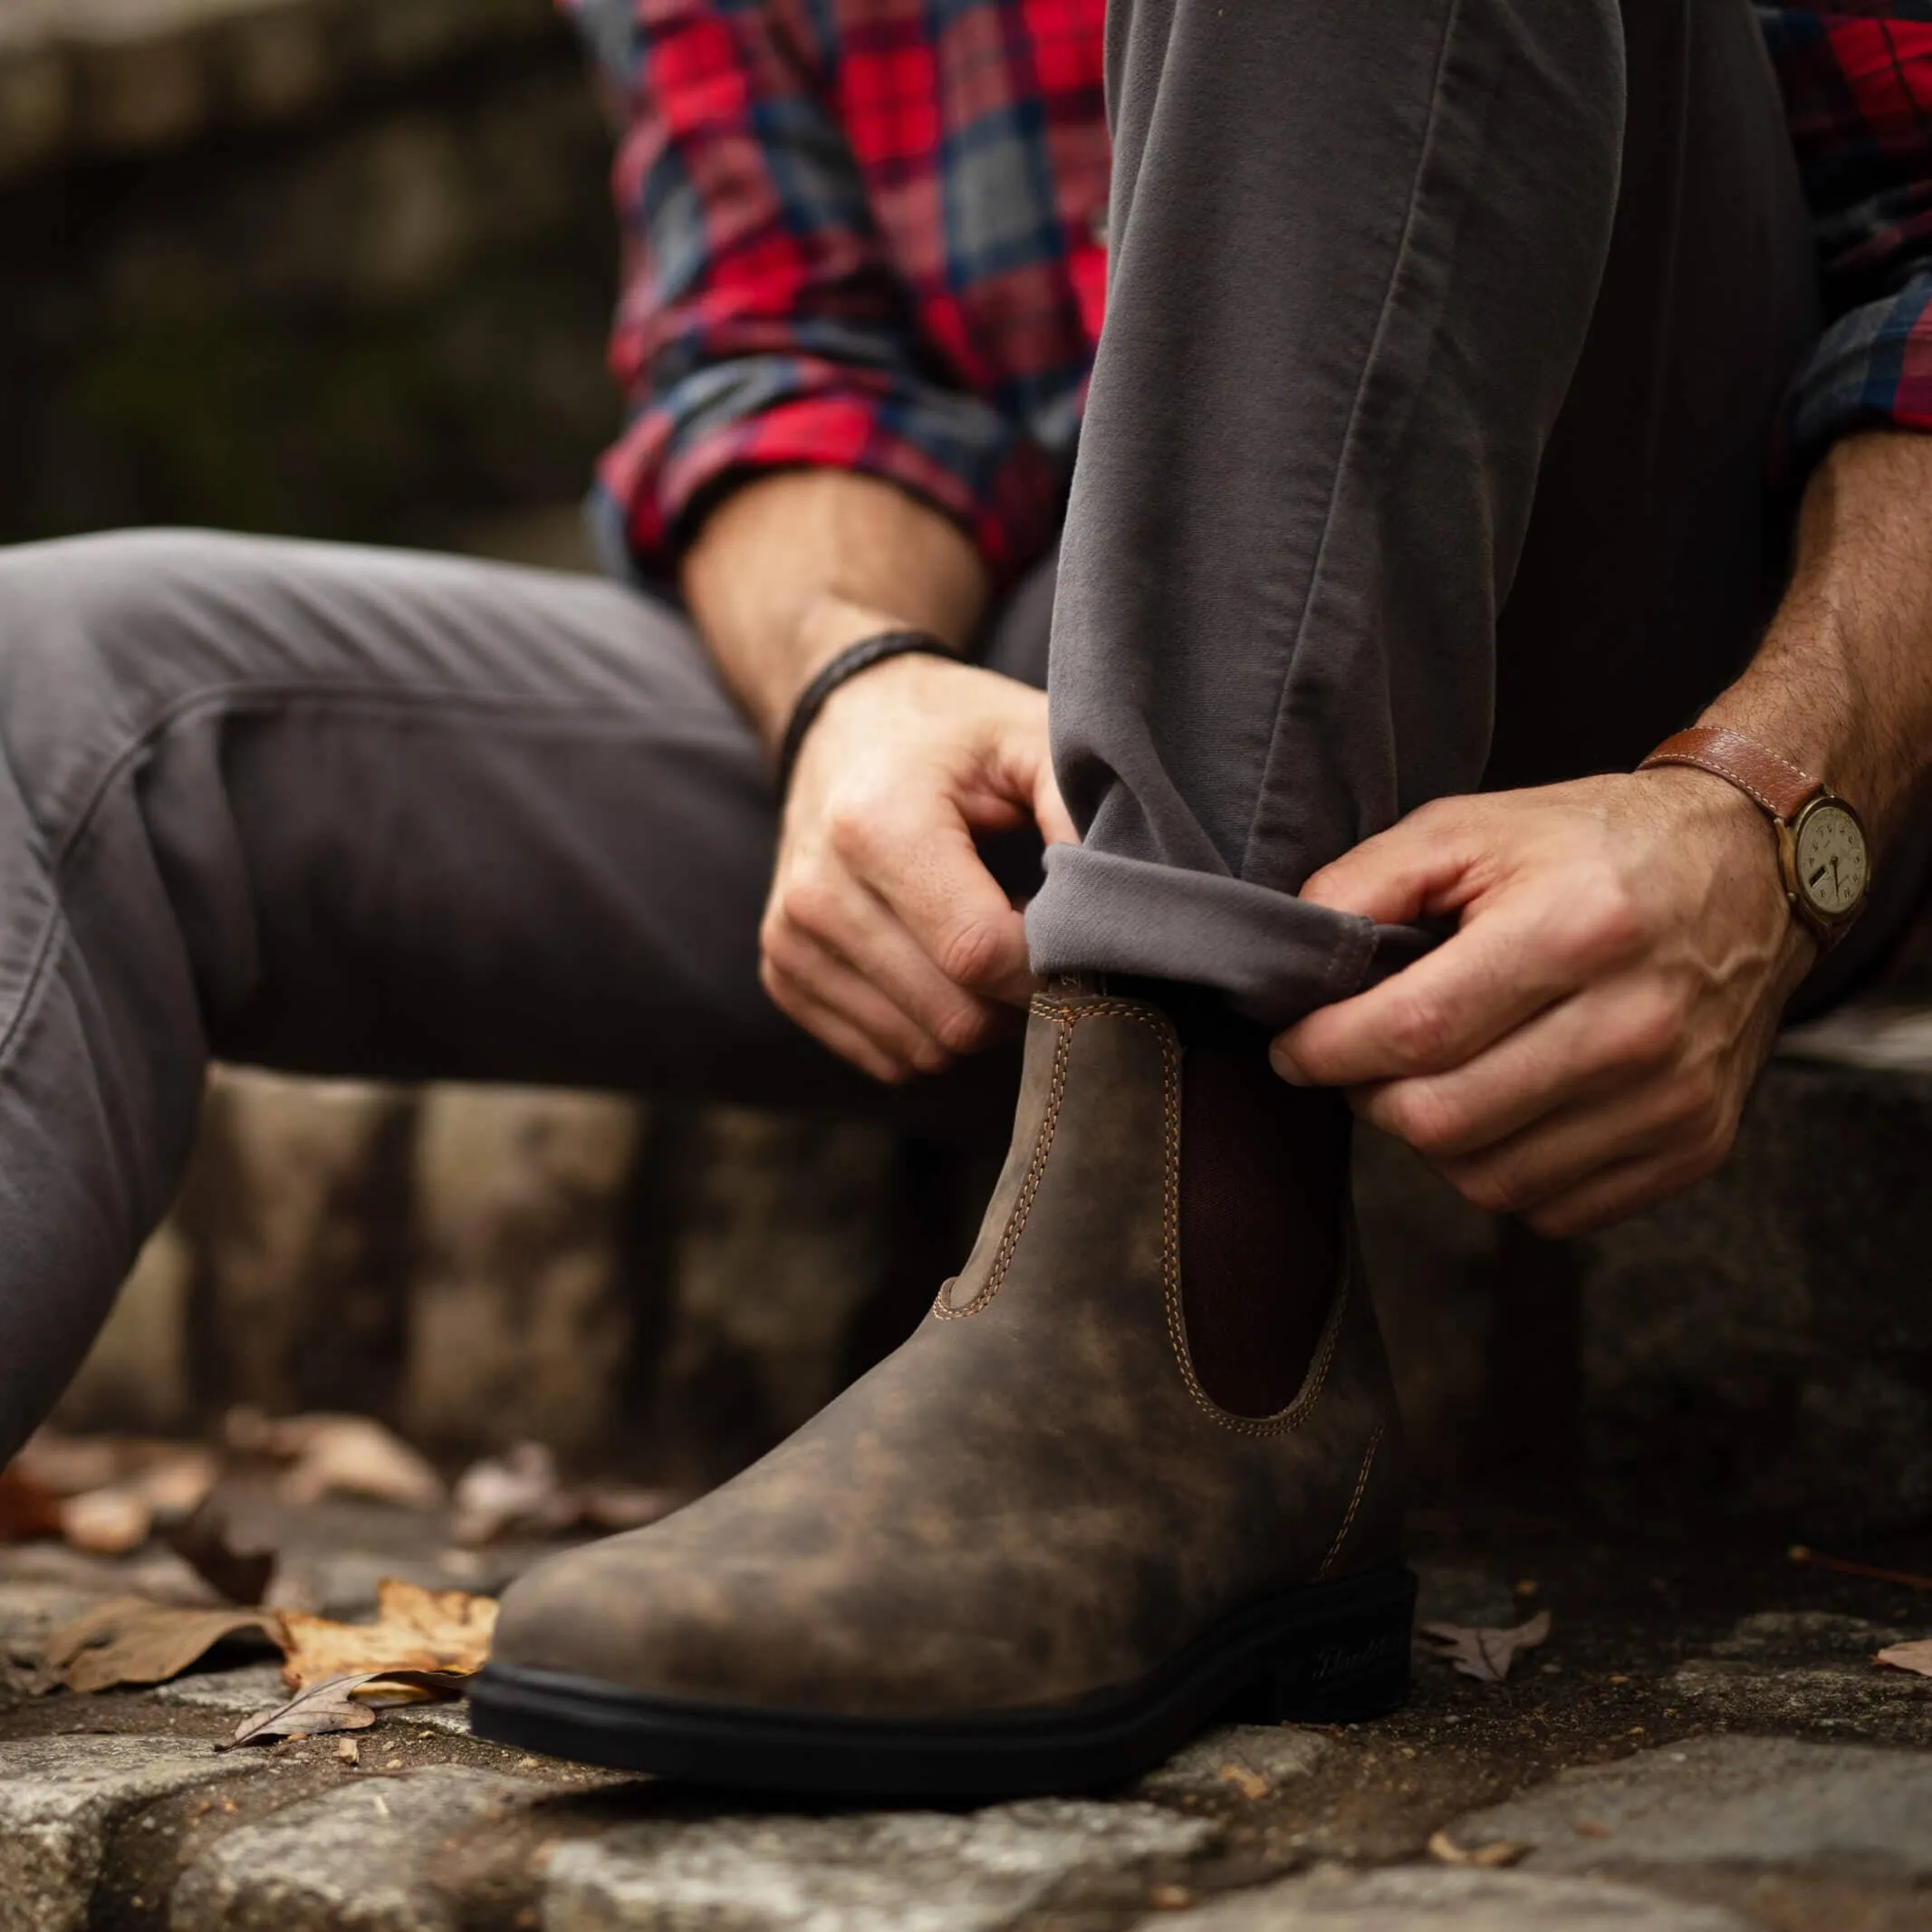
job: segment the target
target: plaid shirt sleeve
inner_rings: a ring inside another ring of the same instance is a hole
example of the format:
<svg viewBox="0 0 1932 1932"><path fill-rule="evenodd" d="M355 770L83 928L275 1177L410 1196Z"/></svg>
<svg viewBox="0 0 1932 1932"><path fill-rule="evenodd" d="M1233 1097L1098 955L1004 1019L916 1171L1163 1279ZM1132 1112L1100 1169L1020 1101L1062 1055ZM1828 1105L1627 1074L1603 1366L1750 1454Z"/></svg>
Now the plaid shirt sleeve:
<svg viewBox="0 0 1932 1932"><path fill-rule="evenodd" d="M623 129L613 175L625 258L610 360L631 409L625 431L601 465L600 485L620 514L630 558L648 574L667 575L701 507L726 478L756 470L822 465L881 476L916 494L960 524L1002 578L1039 551L1051 527L1057 482L1041 451L990 403L934 374L905 291L886 258L843 128L820 98L800 9L772 0L564 0L620 91ZM908 125L897 133L908 153L931 133Z"/></svg>
<svg viewBox="0 0 1932 1932"><path fill-rule="evenodd" d="M1779 75L1816 235L1828 325L1796 383L1790 425L1793 457L1802 464L1818 457L1831 440L1859 428L1884 426L1932 431L1932 0L1841 0L1830 8L1760 5L1759 11Z"/></svg>

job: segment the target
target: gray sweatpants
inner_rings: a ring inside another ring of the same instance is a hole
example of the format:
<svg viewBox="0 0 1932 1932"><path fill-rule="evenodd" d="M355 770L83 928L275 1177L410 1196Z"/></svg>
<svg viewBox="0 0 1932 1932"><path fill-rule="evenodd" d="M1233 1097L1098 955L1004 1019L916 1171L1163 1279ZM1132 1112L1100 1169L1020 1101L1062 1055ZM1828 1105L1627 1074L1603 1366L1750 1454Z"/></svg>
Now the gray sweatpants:
<svg viewBox="0 0 1932 1932"><path fill-rule="evenodd" d="M1029 924L1040 966L1119 969L1217 985L1269 1019L1345 993L1424 942L1302 907L1292 894L1308 870L1434 793L1624 764L1689 715L1747 650L1779 568L1762 458L1782 384L1810 329L1808 257L1774 94L1745 0L1632 0L1628 46L1609 0L1115 0L1109 37L1119 139L1110 303L1063 551L1051 686L1057 757L1086 845L1057 857ZM879 1099L778 1016L757 989L755 937L774 837L774 801L759 752L683 620L624 586L466 562L211 535L145 533L19 548L0 557L0 1454L4 1458L59 1393L183 1169L209 1055L307 1071L640 1086L845 1107ZM997 1058L883 1101L906 1117L962 1120L1010 1094L1011 1061ZM988 661L1041 679L1053 581L1043 569L1001 616Z"/></svg>

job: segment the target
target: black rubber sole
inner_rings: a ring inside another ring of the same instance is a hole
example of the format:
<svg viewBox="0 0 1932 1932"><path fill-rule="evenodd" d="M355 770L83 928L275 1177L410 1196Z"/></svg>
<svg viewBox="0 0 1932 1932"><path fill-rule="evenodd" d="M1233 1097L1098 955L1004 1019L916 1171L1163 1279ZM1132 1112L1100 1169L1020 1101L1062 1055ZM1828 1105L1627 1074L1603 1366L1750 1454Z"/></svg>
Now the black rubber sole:
<svg viewBox="0 0 1932 1932"><path fill-rule="evenodd" d="M491 1662L471 1686L471 1729L479 1737L527 1751L710 1786L846 1796L921 1798L1010 1797L1111 1788L1155 1767L1214 1720L1351 1722L1389 1712L1408 1697L1416 1579L1399 1562L1344 1580L1313 1584L1247 1606L1140 1683L1064 1706L929 1719L879 1719L728 1706L648 1697L598 1680Z"/></svg>

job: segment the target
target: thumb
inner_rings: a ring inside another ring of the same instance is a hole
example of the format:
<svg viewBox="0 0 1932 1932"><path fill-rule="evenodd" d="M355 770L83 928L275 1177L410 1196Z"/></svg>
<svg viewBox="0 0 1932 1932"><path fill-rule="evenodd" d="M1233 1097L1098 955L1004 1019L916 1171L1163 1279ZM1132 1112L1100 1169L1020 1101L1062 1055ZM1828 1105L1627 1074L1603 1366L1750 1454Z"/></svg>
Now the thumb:
<svg viewBox="0 0 1932 1932"><path fill-rule="evenodd" d="M1016 716L1004 720L991 747L996 791L1030 811L1045 842L1078 845L1080 837L1060 792L1053 765L1044 694L1024 690Z"/></svg>
<svg viewBox="0 0 1932 1932"><path fill-rule="evenodd" d="M1472 827L1460 815L1440 806L1426 806L1322 867L1304 882L1299 897L1310 903L1386 924L1403 924L1456 908L1466 896L1470 871L1477 856Z"/></svg>

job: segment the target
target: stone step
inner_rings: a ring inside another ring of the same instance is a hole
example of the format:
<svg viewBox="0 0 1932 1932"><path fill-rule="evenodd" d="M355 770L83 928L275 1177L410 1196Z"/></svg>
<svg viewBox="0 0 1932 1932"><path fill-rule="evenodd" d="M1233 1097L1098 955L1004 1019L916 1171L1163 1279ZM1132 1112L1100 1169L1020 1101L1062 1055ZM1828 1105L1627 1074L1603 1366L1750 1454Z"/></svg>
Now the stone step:
<svg viewBox="0 0 1932 1932"><path fill-rule="evenodd" d="M1528 1470L1554 1493L1584 1483L1616 1513L1745 1515L1824 1546L1932 1522L1932 1294L1926 1291L1932 1241L1932 1002L1855 1006L1786 1035L1749 1101L1732 1160L1716 1176L1648 1214L1572 1244L1549 1244L1472 1210L1404 1148L1364 1135L1356 1180L1371 1279L1392 1349L1423 1487L1452 1495L1471 1464L1496 1459Z"/></svg>
<svg viewBox="0 0 1932 1932"><path fill-rule="evenodd" d="M301 1800L233 1832L194 1862L178 1881L170 1901L170 1925L179 1929L274 1926L275 1932L327 1932L351 1924L360 1932L457 1932L476 1921L468 1903L472 1879L497 1870L495 1860L476 1856L473 1846L513 1830L547 1793L543 1783L458 1765L438 1765L400 1776L357 1775L322 1795ZM363 1745L373 1754L380 1741L371 1732Z"/></svg>
<svg viewBox="0 0 1932 1932"><path fill-rule="evenodd" d="M1207 1820L1181 1818L1150 1804L1043 1800L957 1815L915 1812L827 1819L755 1817L635 1825L562 1847L550 1865L543 1901L544 1932L1009 1932L1050 1901L1066 1909L1105 1895L1109 1879L1158 1860L1182 1862L1220 1836Z"/></svg>
<svg viewBox="0 0 1932 1932"><path fill-rule="evenodd" d="M1751 1932L1752 1922L1727 1909L1688 1903L1624 1885L1487 1870L1414 1869L1362 1873L1330 1866L1311 1875L1237 1896L1200 1910L1166 1916L1158 1921L1164 1932Z"/></svg>
<svg viewBox="0 0 1932 1932"><path fill-rule="evenodd" d="M161 1802L260 1777L270 1769L264 1757L216 1756L207 1744L140 1735L82 1735L12 1742L0 1746L0 1932L83 1932L96 1921L95 1902L118 1889L115 1862L131 1866L139 1857L121 1841Z"/></svg>
<svg viewBox="0 0 1932 1932"><path fill-rule="evenodd" d="M1720 1174L1656 1211L1581 1244L1579 1282L1587 1460L1609 1492L1640 1506L1693 1505L1783 1520L1795 1534L1825 1539L1870 1534L1932 1522L1932 1008L1859 1008L1788 1035L1752 1098L1733 1158Z"/></svg>
<svg viewBox="0 0 1932 1932"><path fill-rule="evenodd" d="M1794 1869L1920 1885L1932 1879L1932 1755L1917 1751L1765 1737L1713 1736L1687 1740L1680 1747L1642 1752L1619 1764L1571 1769L1518 1800L1470 1815L1451 1827L1450 1838L1466 1847L1503 1841L1527 1846L1524 1870L1560 1873L1654 1872L1674 1868Z"/></svg>
<svg viewBox="0 0 1932 1932"><path fill-rule="evenodd" d="M166 1925L173 1931L524 1932L1027 1932L1072 1925L1231 1932L1721 1932L1823 1921L1790 1915L1793 1902L1835 1896L1873 1915L1856 1922L1904 1927L1932 1870L1932 1759L1925 1752L1745 1736L1708 1736L1557 1774L1512 1801L1454 1819L1437 1841L1464 1856L1504 1844L1516 1870L1322 1862L1300 1875L1274 1880L1251 1831L1231 1841L1228 1820L1139 1799L1040 1800L959 1812L707 1810L697 1793L652 1801L645 1785L569 1788L533 1759L507 1773L450 1762L392 1773L312 1767L275 1802L280 1764L268 1754L218 1754L208 1742L148 1735L69 1735L0 1745L0 1932L81 1932L123 1924ZM1245 1770L1249 1749L1225 1734L1206 1747ZM382 1749L380 1732L361 1735L364 1754ZM1219 1796L1237 1799L1224 1761Z"/></svg>

